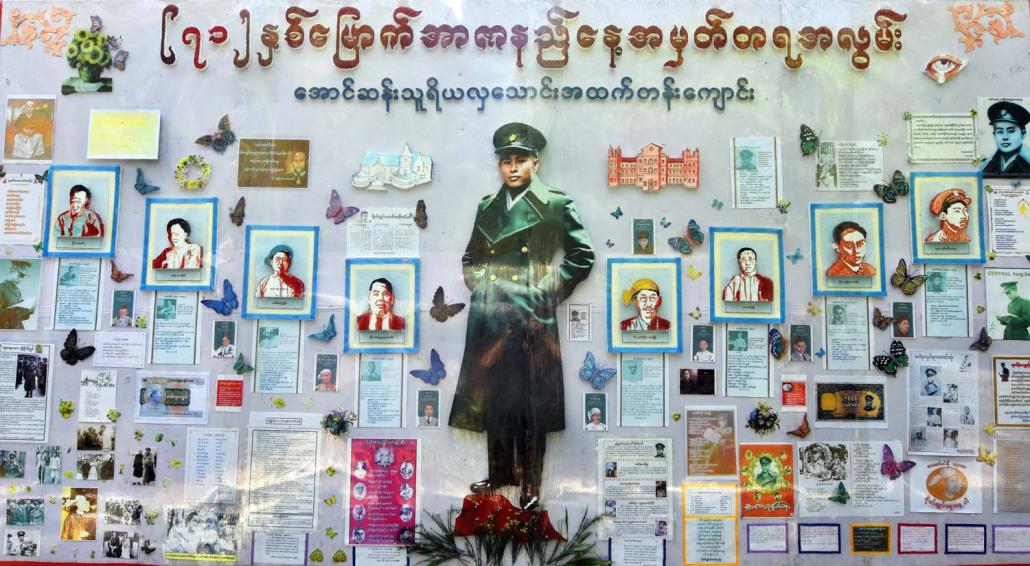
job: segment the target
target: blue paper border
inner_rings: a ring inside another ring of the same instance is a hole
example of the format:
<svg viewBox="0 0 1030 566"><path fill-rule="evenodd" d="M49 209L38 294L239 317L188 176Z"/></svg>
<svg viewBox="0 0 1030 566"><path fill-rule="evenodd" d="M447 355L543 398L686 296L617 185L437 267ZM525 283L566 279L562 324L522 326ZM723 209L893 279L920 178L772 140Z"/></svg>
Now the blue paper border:
<svg viewBox="0 0 1030 566"><path fill-rule="evenodd" d="M721 227L710 226L709 233L710 252L709 254L710 322L717 322L771 324L779 324L785 322L785 301L786 289L784 283L784 276L785 272L784 261L783 228L755 228ZM756 318L717 316L715 307L717 293L721 298L721 293L717 288L714 280L716 255L715 244L715 233L776 233L778 249L777 260L779 264L779 278L777 291L779 306L779 318Z"/></svg>
<svg viewBox="0 0 1030 566"><path fill-rule="evenodd" d="M119 216L119 201L121 174L121 166L117 165L51 165L47 171L47 180L45 196L45 205L42 248L42 257L110 258L114 258L117 248L117 232ZM50 234L52 227L51 206L54 177L54 171L62 170L81 171L108 171L114 173L113 200L114 221L108 224L110 228L111 240L109 249L100 252L90 251L77 252L59 251L51 251L49 247Z"/></svg>
<svg viewBox="0 0 1030 566"><path fill-rule="evenodd" d="M420 327L420 309L419 305L420 291L420 258L346 258L345 265L344 327L343 353L414 353L419 351ZM350 347L350 293L353 280L350 276L350 269L352 265L399 265L409 264L414 266L414 287L411 299L414 307L413 326L413 337L412 346L392 347Z"/></svg>
<svg viewBox="0 0 1030 566"><path fill-rule="evenodd" d="M610 353L680 353L683 349L683 341L682 337L683 329L682 313L683 305L682 272L682 259L678 257L649 257L643 258L636 257L632 258L608 258L606 269L606 291L607 315L606 319L607 333L607 348ZM644 345L638 347L628 346L614 347L613 342L612 311L612 264L632 264L635 263L671 263L675 269L676 279L677 308L675 312L676 336L676 342L674 346L662 347L656 347Z"/></svg>
<svg viewBox="0 0 1030 566"><path fill-rule="evenodd" d="M798 523L797 537L798 549L798 554L842 554L842 529L840 523ZM803 551L801 544L801 528L807 526L814 526L837 527L837 543L838 547L837 551Z"/></svg>
<svg viewBox="0 0 1030 566"><path fill-rule="evenodd" d="M870 202L868 203L810 203L810 212L811 258L812 288L814 296L857 296L878 297L887 296L887 290L885 268L884 211L882 203ZM818 279L816 255L818 248L816 244L815 219L817 209L839 209L837 208L854 209L860 209L875 208L878 214L879 264L878 270L880 283L880 291L876 292L857 290L853 291L837 290L821 290L818 285Z"/></svg>
<svg viewBox="0 0 1030 566"><path fill-rule="evenodd" d="M317 298L318 254L319 240L319 226L251 225L247 225L245 236L245 256L243 280L243 296L241 316L247 319L307 320L315 318ZM308 312L295 314L271 314L253 313L249 311L249 282L251 242L251 234L255 231L282 231L313 232L314 236L313 249L311 286L310 291L312 299L310 308Z"/></svg>
<svg viewBox="0 0 1030 566"><path fill-rule="evenodd" d="M141 290L196 291L213 291L215 286L215 268L218 243L217 237L218 197L211 197L207 198L147 198L145 216L142 266ZM212 240L209 245L211 252L209 280L209 285L164 285L153 283L148 283L149 262L146 256L149 249L151 210L153 204L172 204L181 203L198 204L207 202L212 204L211 214Z"/></svg>
<svg viewBox="0 0 1030 566"><path fill-rule="evenodd" d="M912 234L912 250L914 263L932 264L979 264L986 263L986 249L985 232L983 211L984 205L983 177L979 172L957 171L952 172L944 171L917 171L910 173L910 230ZM916 204L915 191L916 179L920 177L971 177L976 179L977 185L977 211L979 238L979 256L975 258L958 259L954 258L939 258L927 257L920 255L920 235L916 233Z"/></svg>
<svg viewBox="0 0 1030 566"><path fill-rule="evenodd" d="M987 524L969 523L946 523L944 526L944 554L963 555L983 555L987 554ZM983 551L950 551L948 544L948 529L951 527L982 527L984 532Z"/></svg>

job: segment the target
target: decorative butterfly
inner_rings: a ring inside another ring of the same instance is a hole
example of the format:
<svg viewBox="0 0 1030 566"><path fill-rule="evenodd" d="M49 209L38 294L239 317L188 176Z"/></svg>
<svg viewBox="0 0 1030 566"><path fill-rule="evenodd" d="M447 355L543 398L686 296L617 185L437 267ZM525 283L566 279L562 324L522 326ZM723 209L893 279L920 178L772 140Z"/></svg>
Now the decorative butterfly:
<svg viewBox="0 0 1030 566"><path fill-rule="evenodd" d="M49 168L41 174L35 174L34 177L37 183L43 184L47 182L49 174Z"/></svg>
<svg viewBox="0 0 1030 566"><path fill-rule="evenodd" d="M883 330L887 328L893 323L894 319L893 317L885 317L878 307L875 307L873 313L873 323L878 329Z"/></svg>
<svg viewBox="0 0 1030 566"><path fill-rule="evenodd" d="M590 383L594 389L600 390L604 388L607 382L613 378L617 372L615 368L598 368L593 353L588 351L583 364L579 372L580 379Z"/></svg>
<svg viewBox="0 0 1030 566"><path fill-rule="evenodd" d="M691 317L695 319L696 320L700 320L702 315L700 308L696 306L694 310L687 314Z"/></svg>
<svg viewBox="0 0 1030 566"><path fill-rule="evenodd" d="M660 225L664 228L668 228L670 227L672 223L665 218L667 217L662 217L660 221Z"/></svg>
<svg viewBox="0 0 1030 566"><path fill-rule="evenodd" d="M822 308L810 301L806 309L808 313L812 316L817 316L823 312Z"/></svg>
<svg viewBox="0 0 1030 566"><path fill-rule="evenodd" d="M240 197L235 206L229 209L230 210L229 215L232 223L237 226L241 226L245 218L246 201L244 197Z"/></svg>
<svg viewBox="0 0 1030 566"><path fill-rule="evenodd" d="M992 344L993 340L987 333L986 327L982 327L977 340L970 345L970 349L982 352L988 351Z"/></svg>
<svg viewBox="0 0 1030 566"><path fill-rule="evenodd" d="M826 353L824 348L821 347L815 354L820 359L824 357Z"/></svg>
<svg viewBox="0 0 1030 566"><path fill-rule="evenodd" d="M121 271L116 264L113 259L110 261L111 267L110 278L114 281L119 283L124 281L134 276L134 274L130 273L126 273Z"/></svg>
<svg viewBox="0 0 1030 566"><path fill-rule="evenodd" d="M329 506L332 506L336 504L337 500L337 498L335 494L329 497L324 499L324 503Z"/></svg>
<svg viewBox="0 0 1030 566"><path fill-rule="evenodd" d="M718 209L716 210L720 210L724 207L724 202L716 198L713 198L711 205L712 207Z"/></svg>
<svg viewBox="0 0 1030 566"><path fill-rule="evenodd" d="M899 340L893 340L890 347L888 354L874 356L872 362L874 367L886 374L893 377L897 375L898 368L909 366L909 358L903 343Z"/></svg>
<svg viewBox="0 0 1030 566"><path fill-rule="evenodd" d="M204 135L196 139L196 144L206 145L212 147L217 153L224 153L226 149L236 141L236 135L231 129L230 120L228 115L224 115L219 121L218 126L218 131L213 134Z"/></svg>
<svg viewBox="0 0 1030 566"><path fill-rule="evenodd" d="M703 272L696 270L693 264L689 264L687 274L691 280L695 280L702 276Z"/></svg>
<svg viewBox="0 0 1030 566"><path fill-rule="evenodd" d="M69 365L75 365L80 361L88 359L95 352L95 347L89 346L79 347L77 340L77 329L72 329L67 336L64 343L64 347L60 352L60 357Z"/></svg>
<svg viewBox="0 0 1030 566"><path fill-rule="evenodd" d="M904 473L916 466L915 462L906 460L897 461L892 449L888 444L884 444L882 452L883 459L880 470L882 475L889 476L891 480L896 480Z"/></svg>
<svg viewBox="0 0 1030 566"><path fill-rule="evenodd" d="M330 318L323 329L315 333L309 334L309 338L325 342L332 340L337 334L335 323L335 314L331 314Z"/></svg>
<svg viewBox="0 0 1030 566"><path fill-rule="evenodd" d="M811 154L818 148L819 138L811 128L805 124L801 124L800 129L800 146L803 156L806 156Z"/></svg>
<svg viewBox="0 0 1030 566"><path fill-rule="evenodd" d="M233 368L239 376L253 371L254 367L250 365L245 362L243 354L239 353L236 361L234 364Z"/></svg>
<svg viewBox="0 0 1030 566"><path fill-rule="evenodd" d="M414 217L415 224L421 229L426 229L428 224L428 218L425 201L423 199L419 199L416 205L416 211Z"/></svg>
<svg viewBox="0 0 1030 566"><path fill-rule="evenodd" d="M976 459L977 461L988 465L993 467L996 463L997 458L997 454L994 452L989 450L981 445L978 450L979 454Z"/></svg>
<svg viewBox="0 0 1030 566"><path fill-rule="evenodd" d="M4 165L2 164L0 164L0 179L4 178L6 176L6 172L4 170Z"/></svg>
<svg viewBox="0 0 1030 566"><path fill-rule="evenodd" d="M431 362L429 370L422 370L418 369L409 371L411 375L431 385L436 385L447 376L445 366L436 349L431 349Z"/></svg>
<svg viewBox="0 0 1030 566"><path fill-rule="evenodd" d="M444 291L441 285L434 294L433 305L430 310L430 316L439 322L445 322L450 318L461 312L465 308L465 303L446 304L445 300Z"/></svg>
<svg viewBox="0 0 1030 566"><path fill-rule="evenodd" d="M623 214L623 211L621 210L621 206L619 206L609 214L616 219L620 219Z"/></svg>
<svg viewBox="0 0 1030 566"><path fill-rule="evenodd" d="M924 284L928 278L926 275L909 275L907 265L904 258L900 258L895 273L889 278L892 286L899 288L907 295L912 295L916 293L920 286Z"/></svg>
<svg viewBox="0 0 1030 566"><path fill-rule="evenodd" d="M977 280L982 280L982 274L981 272L977 272L974 274L974 278ZM1028 259L1030 259L1030 256L1028 256Z"/></svg>
<svg viewBox="0 0 1030 566"><path fill-rule="evenodd" d="M851 497L847 491L842 481L840 481L834 494L829 497L830 501L841 504L847 504Z"/></svg>
<svg viewBox="0 0 1030 566"><path fill-rule="evenodd" d="M892 204L896 202L898 197L907 195L909 191L909 184L904 174L899 170L895 170L889 184L874 184L873 191L886 203Z"/></svg>
<svg viewBox="0 0 1030 566"><path fill-rule="evenodd" d="M607 239L605 243L608 248L610 248L614 247L615 243L609 238L610 239Z"/></svg>
<svg viewBox="0 0 1030 566"><path fill-rule="evenodd" d="M976 311L978 314L982 314L986 311L986 307L983 305L976 305Z"/></svg>
<svg viewBox="0 0 1030 566"><path fill-rule="evenodd" d="M693 247L700 246L704 240L704 235L698 223L693 218L688 222L687 233L682 237L672 237L667 240L672 247L683 254L692 254Z"/></svg>
<svg viewBox="0 0 1030 566"><path fill-rule="evenodd" d="M223 282L223 299L207 299L200 301L203 305L220 314L226 316L230 315L234 309L239 307L238 297L234 290L230 281L226 278Z"/></svg>
<svg viewBox="0 0 1030 566"><path fill-rule="evenodd" d="M803 258L802 252L801 252L800 248L796 248L796 250L791 254L789 254L785 257L793 264L795 264Z"/></svg>
<svg viewBox="0 0 1030 566"><path fill-rule="evenodd" d="M781 199L777 201L776 206L778 210L782 214L787 214L790 206L792 205L791 201L785 199Z"/></svg>
<svg viewBox="0 0 1030 566"><path fill-rule="evenodd" d="M112 64L117 70L124 71L126 67L126 62L129 56L129 52L124 50L118 50L115 54L112 59Z"/></svg>
<svg viewBox="0 0 1030 566"><path fill-rule="evenodd" d="M989 435L993 435L996 431L996 425L989 423L985 424L984 423L983 429L985 433Z"/></svg>
<svg viewBox="0 0 1030 566"><path fill-rule="evenodd" d="M877 136L877 142L879 147L886 147L888 144L888 136L886 132L880 132Z"/></svg>
<svg viewBox="0 0 1030 566"><path fill-rule="evenodd" d="M136 180L134 186L137 191L142 195L146 195L160 190L160 187L149 184L145 178L142 168L137 168Z"/></svg>
<svg viewBox="0 0 1030 566"><path fill-rule="evenodd" d="M90 30L91 33L96 33L102 30L103 24L101 17L96 15L91 15L90 18L91 21Z"/></svg>
<svg viewBox="0 0 1030 566"><path fill-rule="evenodd" d="M786 340L781 332L775 328L769 330L769 352L777 360L782 359L786 352Z"/></svg>
<svg viewBox="0 0 1030 566"><path fill-rule="evenodd" d="M326 212L326 218L332 218L335 224L339 224L343 222L348 218L358 213L360 209L356 207L346 207L342 206L342 202L339 194L334 188L331 193L330 204Z"/></svg>
<svg viewBox="0 0 1030 566"><path fill-rule="evenodd" d="M994 261L997 257L997 253L993 251L989 251L991 252L988 252L987 256L990 261Z"/></svg>
<svg viewBox="0 0 1030 566"><path fill-rule="evenodd" d="M788 436L789 435L795 436L799 438L806 438L810 434L811 430L807 416L807 413L805 413L802 421L799 426L795 429L787 432Z"/></svg>

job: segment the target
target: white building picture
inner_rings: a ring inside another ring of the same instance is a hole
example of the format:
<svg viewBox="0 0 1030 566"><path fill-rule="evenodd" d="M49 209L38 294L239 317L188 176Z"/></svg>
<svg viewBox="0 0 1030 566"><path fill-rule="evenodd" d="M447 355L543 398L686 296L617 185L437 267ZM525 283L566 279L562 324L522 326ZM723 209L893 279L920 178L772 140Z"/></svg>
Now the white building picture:
<svg viewBox="0 0 1030 566"><path fill-rule="evenodd" d="M431 181L432 171L432 162L431 157L424 153L414 152L405 144L402 153L391 153L369 152L364 155L359 171L352 176L352 185L356 188L366 188L370 190L385 190L385 185L391 185L400 189L408 189Z"/></svg>

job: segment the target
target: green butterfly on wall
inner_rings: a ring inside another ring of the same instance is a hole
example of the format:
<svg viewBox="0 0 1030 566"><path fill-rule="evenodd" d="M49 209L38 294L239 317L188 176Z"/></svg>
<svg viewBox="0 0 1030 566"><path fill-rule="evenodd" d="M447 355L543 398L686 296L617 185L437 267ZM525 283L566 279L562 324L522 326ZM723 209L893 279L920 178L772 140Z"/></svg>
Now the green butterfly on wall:
<svg viewBox="0 0 1030 566"><path fill-rule="evenodd" d="M844 485L842 480L838 485L836 490L834 494L829 497L830 501L841 504L847 504L851 497Z"/></svg>

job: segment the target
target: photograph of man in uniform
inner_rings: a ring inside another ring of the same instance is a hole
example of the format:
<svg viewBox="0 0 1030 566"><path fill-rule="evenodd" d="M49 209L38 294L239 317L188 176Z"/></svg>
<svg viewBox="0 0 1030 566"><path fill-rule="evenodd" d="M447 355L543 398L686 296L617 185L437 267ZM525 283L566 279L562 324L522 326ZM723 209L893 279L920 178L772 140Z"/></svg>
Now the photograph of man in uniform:
<svg viewBox="0 0 1030 566"><path fill-rule="evenodd" d="M929 205L929 210L940 222L940 228L925 238L926 243L957 243L970 242L971 240L966 231L969 224L969 206L972 201L966 195L965 191L956 187L941 192L934 196Z"/></svg>
<svg viewBox="0 0 1030 566"><path fill-rule="evenodd" d="M591 272L596 256L572 198L535 177L546 140L542 133L527 124L509 123L496 130L493 141L502 187L479 202L471 237L462 260L463 274L471 295L464 356L449 420L450 426L487 433L489 476L469 487L474 492L490 492L508 484L521 486L520 504L525 510L538 506L547 433L564 430L564 388L556 310ZM551 260L560 253L563 261L552 268Z"/></svg>
<svg viewBox="0 0 1030 566"><path fill-rule="evenodd" d="M856 222L850 221L842 221L833 228L833 242L832 246L837 255L837 260L825 271L826 277L870 277L877 274L877 269L872 265L863 261L867 252L866 230Z"/></svg>
<svg viewBox="0 0 1030 566"><path fill-rule="evenodd" d="M629 290L623 292L623 301L625 305L633 305L637 312L635 316L622 320L620 326L622 331L665 331L671 328L670 321L659 316L658 311L661 305L661 294L658 284L650 279L643 278L635 281Z"/></svg>
<svg viewBox="0 0 1030 566"><path fill-rule="evenodd" d="M90 208L92 201L92 192L85 186L78 184L72 187L69 192L69 208L58 215L54 223L54 231L58 237L93 238L102 238L104 234L104 224L101 216Z"/></svg>
<svg viewBox="0 0 1030 566"><path fill-rule="evenodd" d="M1018 289L1018 281L1002 282L1001 287L1004 294L1009 300L1007 307L1007 314L996 317L1000 324L1004 326L1003 340L1030 340L1030 332L1028 328L1030 324L1030 300L1019 296Z"/></svg>
<svg viewBox="0 0 1030 566"><path fill-rule="evenodd" d="M1030 149L1024 144L1027 123L1030 122L1030 112L1022 106L1012 101L998 101L989 107L987 113L997 150L982 166L983 177L1030 177Z"/></svg>
<svg viewBox="0 0 1030 566"><path fill-rule="evenodd" d="M266 256L264 262L273 272L260 279L257 288L257 296L267 298L303 298L305 289L304 282L288 272L295 254L289 245L280 244L273 247Z"/></svg>
<svg viewBox="0 0 1030 566"><path fill-rule="evenodd" d="M32 305L27 307L22 304L25 299L22 293L21 284L28 276L33 267L33 262L22 260L10 260L9 276L0 283L0 329L15 329L20 330L24 329L24 322L30 319L35 312L36 305L34 299Z"/></svg>
<svg viewBox="0 0 1030 566"><path fill-rule="evenodd" d="M403 331L405 327L405 318L392 313L395 302L395 297L392 284L386 278L377 278L370 283L368 297L368 311L357 316L357 326L359 331Z"/></svg>
<svg viewBox="0 0 1030 566"><path fill-rule="evenodd" d="M732 277L723 290L723 300L729 302L772 302L774 295L773 281L757 272L758 258L757 252L748 246L738 249L736 256L739 272Z"/></svg>

